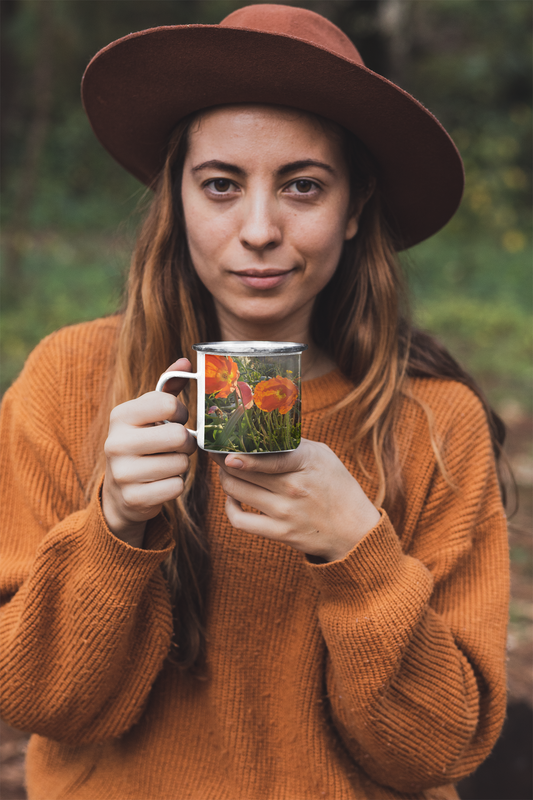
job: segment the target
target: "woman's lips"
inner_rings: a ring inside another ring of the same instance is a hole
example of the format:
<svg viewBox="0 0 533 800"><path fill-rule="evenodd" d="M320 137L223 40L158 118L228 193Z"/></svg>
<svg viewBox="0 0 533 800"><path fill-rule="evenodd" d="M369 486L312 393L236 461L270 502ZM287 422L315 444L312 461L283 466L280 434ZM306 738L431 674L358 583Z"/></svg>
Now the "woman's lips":
<svg viewBox="0 0 533 800"><path fill-rule="evenodd" d="M260 289L265 290L275 288L284 283L293 272L293 269L284 271L276 270L255 271L251 270L233 273L244 285L254 289Z"/></svg>

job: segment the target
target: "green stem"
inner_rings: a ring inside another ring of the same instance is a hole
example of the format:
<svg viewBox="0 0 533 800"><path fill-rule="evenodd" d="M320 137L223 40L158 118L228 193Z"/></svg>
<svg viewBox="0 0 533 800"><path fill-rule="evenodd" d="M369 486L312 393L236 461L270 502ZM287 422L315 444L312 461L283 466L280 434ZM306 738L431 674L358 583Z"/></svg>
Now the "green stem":
<svg viewBox="0 0 533 800"><path fill-rule="evenodd" d="M271 451L276 450L281 450L281 448L272 424L272 412L267 412L268 425L270 430L269 443Z"/></svg>
<svg viewBox="0 0 533 800"><path fill-rule="evenodd" d="M291 436L291 429L290 410L285 415L285 419L286 445L288 450L292 449Z"/></svg>
<svg viewBox="0 0 533 800"><path fill-rule="evenodd" d="M264 451L268 451L269 449L269 435L267 429L266 429L264 424L260 424L263 440L263 445L262 450Z"/></svg>
<svg viewBox="0 0 533 800"><path fill-rule="evenodd" d="M242 404L244 415L249 432L254 442L256 449L259 449L259 445L256 439L255 433L255 429L251 423L249 415L244 403L241 391L237 384L235 395L238 392L241 404ZM243 450L245 450L244 443L243 444Z"/></svg>

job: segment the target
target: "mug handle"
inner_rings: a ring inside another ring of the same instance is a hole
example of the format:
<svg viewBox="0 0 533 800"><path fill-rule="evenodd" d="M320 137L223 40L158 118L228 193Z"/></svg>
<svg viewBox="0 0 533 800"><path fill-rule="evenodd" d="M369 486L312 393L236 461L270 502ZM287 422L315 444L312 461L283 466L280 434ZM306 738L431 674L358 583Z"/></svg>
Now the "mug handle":
<svg viewBox="0 0 533 800"><path fill-rule="evenodd" d="M198 373L191 373L183 371L170 371L162 374L157 383L155 391L162 392L166 383L169 379L177 377L190 379L189 378L198 379ZM194 430L187 429L194 438L197 438L198 432ZM165 424L169 424L170 420L164 420Z"/></svg>

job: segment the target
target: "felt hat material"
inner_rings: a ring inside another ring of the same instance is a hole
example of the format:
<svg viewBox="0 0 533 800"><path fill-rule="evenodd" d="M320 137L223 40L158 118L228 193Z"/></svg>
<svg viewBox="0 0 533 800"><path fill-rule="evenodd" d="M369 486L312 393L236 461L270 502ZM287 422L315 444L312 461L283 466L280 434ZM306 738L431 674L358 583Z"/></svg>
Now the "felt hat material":
<svg viewBox="0 0 533 800"><path fill-rule="evenodd" d="M378 178L388 224L395 235L398 249L409 247L438 231L454 214L460 202L464 180L462 162L455 145L438 120L408 93L366 67L351 40L327 19L309 10L287 6L263 4L244 7L230 14L218 25L183 25L154 28L125 36L99 51L89 63L82 81L82 101L96 136L114 159L143 183L152 184L164 164L169 138L180 119L194 112L214 106L241 103L275 104L308 111L337 122L357 135L375 157L379 168Z"/></svg>

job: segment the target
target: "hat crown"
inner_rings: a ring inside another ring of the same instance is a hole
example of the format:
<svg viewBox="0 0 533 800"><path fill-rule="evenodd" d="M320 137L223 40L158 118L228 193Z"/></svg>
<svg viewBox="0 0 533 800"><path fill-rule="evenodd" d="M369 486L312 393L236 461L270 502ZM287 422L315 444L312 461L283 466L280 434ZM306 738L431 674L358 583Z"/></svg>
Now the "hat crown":
<svg viewBox="0 0 533 800"><path fill-rule="evenodd" d="M364 66L364 62L355 46L347 36L334 24L322 16L308 9L274 4L262 4L243 7L233 12L220 22L221 27L244 28L275 34L291 36L329 50L337 55Z"/></svg>
<svg viewBox="0 0 533 800"><path fill-rule="evenodd" d="M385 217L399 249L410 247L436 232L450 219L460 203L464 178L460 155L439 122L409 94L366 67L353 43L331 22L307 8L264 3L241 8L226 17L220 24L163 26L130 34L108 45L93 57L85 72L82 84L83 103L96 135L118 163L149 186L154 186L164 165L170 137L180 120L209 107L249 103L281 105L313 113L342 125L368 147L376 160Z"/></svg>

